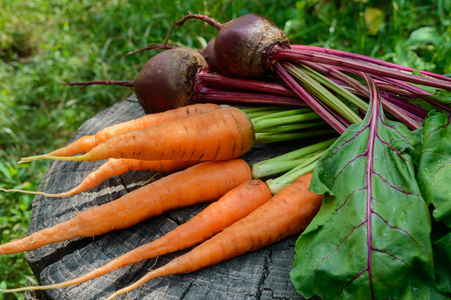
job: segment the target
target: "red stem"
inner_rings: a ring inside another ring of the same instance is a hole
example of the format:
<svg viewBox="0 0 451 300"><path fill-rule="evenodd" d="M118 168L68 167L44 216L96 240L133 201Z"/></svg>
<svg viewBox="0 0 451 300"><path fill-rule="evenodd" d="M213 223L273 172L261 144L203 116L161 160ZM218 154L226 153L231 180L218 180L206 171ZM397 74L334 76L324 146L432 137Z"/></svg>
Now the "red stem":
<svg viewBox="0 0 451 300"><path fill-rule="evenodd" d="M285 86L279 84L260 81L245 79L239 79L216 74L212 74L202 70L203 71L198 72L195 81L195 88L206 86L210 86L231 87L229 88L248 90L266 93L281 95L291 97L297 97L297 94L290 89Z"/></svg>
<svg viewBox="0 0 451 300"><path fill-rule="evenodd" d="M202 87L196 93L198 102L209 103L216 103L239 104L244 105L248 104L255 105L255 104L262 105L282 105L302 107L306 107L308 106L305 102L298 98L284 96L264 93L255 93L234 91L228 90L224 90Z"/></svg>
<svg viewBox="0 0 451 300"><path fill-rule="evenodd" d="M133 55L135 54L146 51L151 50L168 50L179 46L171 45L167 45L156 43L150 43L152 44L148 44L147 47L130 52L125 55L128 56Z"/></svg>
<svg viewBox="0 0 451 300"><path fill-rule="evenodd" d="M102 81L98 81L78 82L59 82L57 83L73 86L77 85L81 86L80 90L87 86L92 85L113 85L117 86L134 87L134 81L120 81L104 80L100 80Z"/></svg>
<svg viewBox="0 0 451 300"><path fill-rule="evenodd" d="M187 15L173 25L170 30L167 37L166 37L164 45L167 45L169 39L175 27L179 27L183 26L185 22L189 19L198 19L202 20L212 26L218 30L220 30L221 29L223 25L212 18L209 17L205 15L197 14L193 14L189 13L189 15Z"/></svg>
<svg viewBox="0 0 451 300"><path fill-rule="evenodd" d="M344 67L350 69L380 76L385 76L387 77L435 87L443 89L451 90L451 82L433 78L421 77L421 76L403 73L401 71L379 66L350 59L335 56L328 54L308 51L288 49L279 49L271 57L272 61L285 60L289 60L287 61L302 63L302 61L310 61Z"/></svg>
<svg viewBox="0 0 451 300"><path fill-rule="evenodd" d="M329 66L314 63L310 62L302 62L306 65L319 72L320 72L348 85L356 91L352 93L361 95L367 98L370 98L369 92L367 87L357 80L343 73L336 69L342 69L345 71L361 75L361 72L356 72L352 70L338 67L336 68ZM395 107L399 108L399 106L382 96L382 104L388 111L392 112ZM417 113L422 114L423 112L421 109L406 102L405 107L409 107ZM412 126L416 127L417 125L413 123L411 119L406 119L407 123ZM409 92L403 94L411 95L411 93ZM407 112L404 108L402 112ZM411 116L410 112L406 115ZM391 105L386 103L391 103ZM418 118L413 118L416 120Z"/></svg>
<svg viewBox="0 0 451 300"><path fill-rule="evenodd" d="M329 124L338 132L341 134L346 131L346 127L342 124L331 114L324 108L306 91L305 91L295 79L291 77L289 73L285 69L281 63L275 63L274 66L276 72L311 108L316 112ZM283 64L288 64L287 62Z"/></svg>
<svg viewBox="0 0 451 300"><path fill-rule="evenodd" d="M359 60L367 62L386 67L393 68L404 71L411 72L415 71L416 69L388 62L367 56L359 54L338 50L314 46L300 45L290 45L291 49L294 49L311 51L330 54L338 56L343 57ZM438 74L422 70L418 70L419 73L435 78L451 82L451 78Z"/></svg>

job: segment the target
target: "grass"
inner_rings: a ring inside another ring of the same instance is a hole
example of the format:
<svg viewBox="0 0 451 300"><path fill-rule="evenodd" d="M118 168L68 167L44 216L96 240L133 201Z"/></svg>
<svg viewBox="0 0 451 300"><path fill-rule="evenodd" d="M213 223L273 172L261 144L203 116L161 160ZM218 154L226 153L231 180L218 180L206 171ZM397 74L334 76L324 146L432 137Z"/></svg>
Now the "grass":
<svg viewBox="0 0 451 300"><path fill-rule="evenodd" d="M405 0L377 1L344 1L306 0L297 2L260 0L236 1L216 1L212 4L205 1L170 1L156 0L152 2L116 0L98 1L0 0L0 81L0 187L36 190L47 166L46 161L19 166L15 163L20 157L44 153L66 143L82 123L98 112L127 97L132 91L119 87L92 86L80 91L76 88L60 85L56 81L81 81L107 79L133 80L143 63L156 52L146 52L127 57L123 54L143 47L152 42L162 42L172 24L190 11L209 15L221 22L252 12L267 16L286 32L293 44L310 44L355 52L442 74L451 73L451 3L445 0L409 1ZM25 235L31 212L32 196L0 193L0 241L8 241ZM28 280L36 282L22 255L0 257L0 287L9 288L26 285ZM194 48L202 48L215 34L215 30L198 20L191 20L172 34L171 41ZM4 299L20 298L22 295L14 295Z"/></svg>

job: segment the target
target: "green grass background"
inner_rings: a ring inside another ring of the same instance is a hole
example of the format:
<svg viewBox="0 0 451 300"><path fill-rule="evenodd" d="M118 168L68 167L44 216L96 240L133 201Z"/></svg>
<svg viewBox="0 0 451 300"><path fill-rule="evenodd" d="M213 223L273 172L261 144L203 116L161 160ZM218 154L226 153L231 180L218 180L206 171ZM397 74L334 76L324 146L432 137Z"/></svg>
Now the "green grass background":
<svg viewBox="0 0 451 300"><path fill-rule="evenodd" d="M40 154L65 144L82 123L98 112L127 97L132 91L121 87L93 86L80 91L76 88L62 85L56 81L121 80L133 80L141 67L156 52L146 52L126 57L125 53L144 47L149 43L164 41L171 25L189 12L209 15L221 23L253 11L271 19L287 33L292 43L314 45L350 51L442 74L451 73L451 1L444 0L338 1L319 0L287 1L254 0L240 1L203 1L199 0L179 1L158 0L150 1L103 0L99 1L0 0L0 187L36 190L47 167L47 162L37 162L19 166L16 162L20 157ZM25 236L30 215L33 197L26 195L0 193L0 243ZM0 288L9 288L26 285L28 280L36 282L22 254L0 257ZM193 48L203 48L216 31L199 20L191 20L173 33L171 41ZM7 299L23 298L18 294L3 297Z"/></svg>

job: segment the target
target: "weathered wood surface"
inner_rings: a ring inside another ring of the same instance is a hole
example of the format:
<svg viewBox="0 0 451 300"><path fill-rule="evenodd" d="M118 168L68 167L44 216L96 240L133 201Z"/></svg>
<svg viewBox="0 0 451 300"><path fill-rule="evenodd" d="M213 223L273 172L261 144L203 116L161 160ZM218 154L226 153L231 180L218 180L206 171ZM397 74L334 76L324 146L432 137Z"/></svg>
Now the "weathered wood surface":
<svg viewBox="0 0 451 300"><path fill-rule="evenodd" d="M191 274L175 275L154 279L137 289L117 299L272 299L302 299L296 292L289 278L289 272L293 263L296 237L292 237L260 250ZM27 261L41 284L46 285L60 282L74 278L104 264L114 258L141 245L158 238L198 213L205 205L198 205L190 208L173 211L146 221L130 228L91 238L79 238L46 246L26 254ZM34 199L29 233L60 223L72 217L78 212L113 200L137 188L155 173L144 171L142 172L130 172L106 181L98 187L76 196L64 198L46 198L39 195ZM46 298L58 300L69 299L103 299L115 291L134 282L150 269L161 266L185 251L181 251L120 269L94 280L72 287L45 291ZM51 162L39 189L49 193L62 192L71 189L103 162ZM85 123L72 140L84 135L93 134L104 127L144 115L135 98L131 97L126 101L119 103L100 113ZM250 164L299 147L302 142L292 142L279 145L258 145L243 157Z"/></svg>

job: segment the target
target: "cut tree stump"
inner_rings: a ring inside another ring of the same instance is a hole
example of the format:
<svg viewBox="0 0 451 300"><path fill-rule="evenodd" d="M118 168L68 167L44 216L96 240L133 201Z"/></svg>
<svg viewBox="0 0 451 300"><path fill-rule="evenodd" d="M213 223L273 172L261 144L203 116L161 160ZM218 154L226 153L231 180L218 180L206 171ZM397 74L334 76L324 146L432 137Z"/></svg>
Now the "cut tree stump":
<svg viewBox="0 0 451 300"><path fill-rule="evenodd" d="M296 291L288 276L294 261L296 237L292 237L269 246L265 248L190 274L173 275L154 279L118 299L183 299L187 300L212 299L303 299ZM152 218L133 227L90 238L79 238L66 242L56 243L26 253L26 259L41 285L47 285L62 282L82 275L137 247L160 237L180 224L185 222L204 208L206 204L168 212L159 217ZM116 199L142 185L156 173L148 171L127 173L108 180L96 188L72 197L62 198L46 198L38 195L34 200L28 234L70 219L78 212ZM70 299L82 300L86 299L104 299L114 292L134 282L150 270L163 265L186 251L177 252L122 268L99 278L71 287L44 291L45 298L57 300ZM57 193L66 191L77 185L91 172L104 162L69 162L51 161L39 189L48 193ZM139 117L144 114L134 96L105 110L86 122L73 137L72 141L84 135L90 135L107 126ZM257 145L242 158L251 164L301 147L305 140L268 145Z"/></svg>

